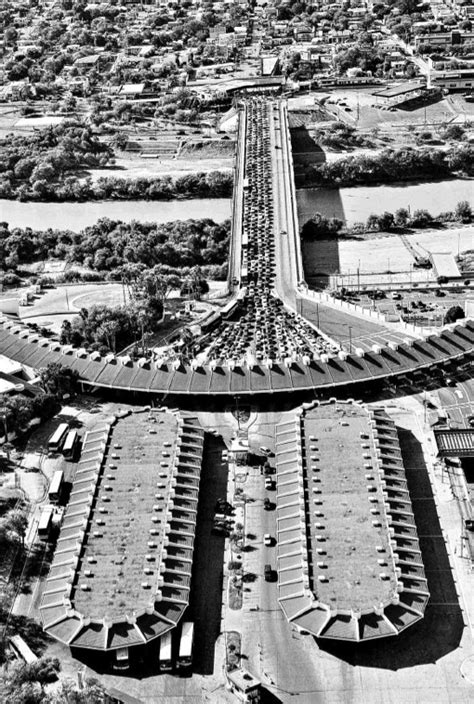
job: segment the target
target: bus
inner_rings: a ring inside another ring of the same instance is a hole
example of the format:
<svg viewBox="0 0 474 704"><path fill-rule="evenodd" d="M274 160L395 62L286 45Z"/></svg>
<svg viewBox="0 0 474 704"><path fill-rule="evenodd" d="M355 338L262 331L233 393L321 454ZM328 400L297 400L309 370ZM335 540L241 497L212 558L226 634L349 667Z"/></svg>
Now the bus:
<svg viewBox="0 0 474 704"><path fill-rule="evenodd" d="M58 503L61 497L64 475L63 470L58 470L54 472L49 488L48 495L50 501L54 503Z"/></svg>
<svg viewBox="0 0 474 704"><path fill-rule="evenodd" d="M62 452L66 460L74 460L76 453L79 441L79 436L76 430L69 430L66 437L62 448Z"/></svg>
<svg viewBox="0 0 474 704"><path fill-rule="evenodd" d="M160 638L160 655L159 657L160 671L164 672L168 672L173 669L172 650L172 631L169 631Z"/></svg>
<svg viewBox="0 0 474 704"><path fill-rule="evenodd" d="M53 510L53 506L47 506L43 508L39 521L38 526L38 534L39 538L43 540L47 540L49 536L52 522Z"/></svg>
<svg viewBox="0 0 474 704"><path fill-rule="evenodd" d="M129 667L129 651L128 647L119 647L115 652L115 658L113 664L113 670L127 670Z"/></svg>
<svg viewBox="0 0 474 704"><path fill-rule="evenodd" d="M69 427L67 423L61 423L50 438L48 444L48 450L51 452L58 452L61 448L64 441L69 430Z"/></svg>
<svg viewBox="0 0 474 704"><path fill-rule="evenodd" d="M194 633L194 622L184 622L182 625L181 635L179 649L179 654L177 664L178 670L186 670L192 666L193 641Z"/></svg>
<svg viewBox="0 0 474 704"><path fill-rule="evenodd" d="M23 660L27 664L32 664L38 660L37 656L33 653L27 644L20 635L15 635L10 638L10 644L15 655Z"/></svg>

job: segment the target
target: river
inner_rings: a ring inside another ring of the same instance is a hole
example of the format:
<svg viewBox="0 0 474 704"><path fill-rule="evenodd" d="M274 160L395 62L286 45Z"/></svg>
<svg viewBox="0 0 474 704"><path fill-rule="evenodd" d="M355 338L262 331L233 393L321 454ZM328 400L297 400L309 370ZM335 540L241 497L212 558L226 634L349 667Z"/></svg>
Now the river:
<svg viewBox="0 0 474 704"><path fill-rule="evenodd" d="M158 201L132 200L114 201L95 201L79 203L64 202L52 203L23 202L0 199L0 221L7 221L10 227L30 227L37 230L56 229L65 229L77 232L95 223L100 218L105 217L126 222L135 221L163 223L176 220L210 218L217 222L221 222L231 217L231 198L209 198L201 199Z"/></svg>
<svg viewBox="0 0 474 704"><path fill-rule="evenodd" d="M311 189L301 189L297 191L298 214L301 226L317 211L327 217L338 217L350 226L357 222L365 222L371 213L380 214L386 211L394 213L398 208L410 208L411 212L418 209L425 209L435 216L442 212L454 210L459 201L466 200L474 207L474 180L453 179L439 182L426 182L414 184L402 184L332 189L319 188Z"/></svg>

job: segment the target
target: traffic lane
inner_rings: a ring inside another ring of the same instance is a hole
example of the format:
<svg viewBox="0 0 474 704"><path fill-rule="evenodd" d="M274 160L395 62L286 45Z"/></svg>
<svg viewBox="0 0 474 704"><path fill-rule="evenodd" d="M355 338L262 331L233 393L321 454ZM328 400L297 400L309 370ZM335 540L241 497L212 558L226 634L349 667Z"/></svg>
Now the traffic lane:
<svg viewBox="0 0 474 704"><path fill-rule="evenodd" d="M282 137L281 130L275 129L274 119L270 124L273 183L274 222L275 266L276 289L279 295L286 304L294 309L295 303L295 266L293 249L291 245L289 231L289 215L291 206L288 201L291 196L290 190L285 185L286 166L283 161Z"/></svg>
<svg viewBox="0 0 474 704"><path fill-rule="evenodd" d="M394 334L397 339L403 335L398 331L393 331L377 323L354 316L349 313L330 307L307 298L301 297L301 315L330 337L340 342L345 342L351 337L354 341L356 338L370 340L371 344L380 343L386 340L390 340Z"/></svg>

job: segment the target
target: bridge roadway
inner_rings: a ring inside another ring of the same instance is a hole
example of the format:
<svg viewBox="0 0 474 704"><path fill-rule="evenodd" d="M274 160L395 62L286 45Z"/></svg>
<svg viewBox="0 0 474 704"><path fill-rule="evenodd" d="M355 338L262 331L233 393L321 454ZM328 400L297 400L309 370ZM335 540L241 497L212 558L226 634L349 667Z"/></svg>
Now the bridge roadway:
<svg viewBox="0 0 474 704"><path fill-rule="evenodd" d="M469 320L422 340L410 340L400 343L392 342L352 354L341 351L335 356L325 354L301 355L294 359L268 360L249 359L241 362L215 360L202 364L195 360L189 364L177 359L164 362L155 362L144 359L134 362L128 357L101 356L96 352L90 353L43 338L25 326L0 315L0 353L35 369L46 366L49 362L59 362L76 370L84 386L159 395L184 396L235 396L301 393L316 390L345 390L385 378L410 375L437 366L445 366L452 362L471 359L474 347L474 321ZM295 310L298 306L297 286L303 277L296 208L289 130L285 103L278 101L269 101L269 109L265 112L269 136L262 159L270 157L271 165L273 224L275 270L273 280L274 291L288 309ZM230 277L239 280L242 269L243 202L246 196L246 174L252 172L247 140L247 108L244 104L240 126L234 195L232 250L230 257ZM326 319L334 318L338 312L328 309ZM353 318L354 338L360 320ZM251 187L259 194L259 185L256 181ZM311 313L305 304L305 317L311 318ZM235 331L245 323L237 319ZM239 293L239 285L233 285L234 295Z"/></svg>

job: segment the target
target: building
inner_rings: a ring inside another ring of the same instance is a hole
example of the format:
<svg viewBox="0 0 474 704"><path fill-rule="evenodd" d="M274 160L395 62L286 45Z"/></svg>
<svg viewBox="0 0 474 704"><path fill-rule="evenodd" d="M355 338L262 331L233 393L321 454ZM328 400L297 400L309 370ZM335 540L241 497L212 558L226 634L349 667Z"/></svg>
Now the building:
<svg viewBox="0 0 474 704"><path fill-rule="evenodd" d="M352 401L338 402L333 398L330 402L303 406L294 420L278 425L276 436L277 480L277 543L278 601L288 621L298 629L306 631L317 637L357 642L397 635L406 628L423 618L429 595L396 429L393 423L382 409L370 409Z"/></svg>
<svg viewBox="0 0 474 704"><path fill-rule="evenodd" d="M424 83L416 81L412 82L407 82L385 88L372 93L376 98L377 104L381 103L388 106L395 106L400 105L409 101L429 95L429 91Z"/></svg>
<svg viewBox="0 0 474 704"><path fill-rule="evenodd" d="M472 91L474 87L474 69L457 69L443 72L433 72L431 77L433 85L445 89L449 92L459 90L467 90Z"/></svg>
<svg viewBox="0 0 474 704"><path fill-rule="evenodd" d="M51 636L77 650L112 652L120 659L128 659L128 649L143 646L165 634L177 625L188 605L190 589L203 441L203 431L194 419L168 412L145 409L133 413L125 412L87 433L49 575L45 582L40 608L44 630Z"/></svg>
<svg viewBox="0 0 474 704"><path fill-rule="evenodd" d="M228 687L230 691L234 693L239 700L247 704L258 704L261 700L261 682L246 670L240 669L237 669L227 672Z"/></svg>

